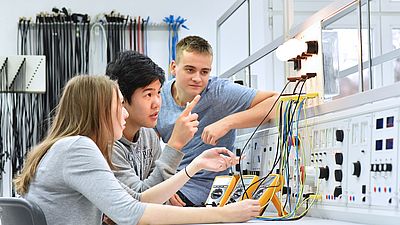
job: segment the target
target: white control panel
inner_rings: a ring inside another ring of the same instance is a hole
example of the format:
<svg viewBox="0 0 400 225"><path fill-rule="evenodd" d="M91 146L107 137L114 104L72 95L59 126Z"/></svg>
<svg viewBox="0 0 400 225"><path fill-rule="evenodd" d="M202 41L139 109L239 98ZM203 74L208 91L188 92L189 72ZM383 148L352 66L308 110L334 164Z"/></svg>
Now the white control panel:
<svg viewBox="0 0 400 225"><path fill-rule="evenodd" d="M304 171L309 173L303 186L303 194L316 194L321 197L309 212L310 216L373 224L380 224L383 220L387 224L397 224L400 219L400 180L399 176L400 168L399 162L400 158L398 141L400 137L399 128L400 99L395 100L391 99L368 104L350 109L315 117L300 121L298 128L294 127L290 138L294 141L298 138L300 151L293 146L284 150L289 152L289 173L285 180L286 191L281 200L287 201L287 192L293 200L296 196L300 177ZM283 150L278 147L283 143L277 126L262 130L257 131L246 150L245 169L253 174L258 174L262 177L268 174ZM237 136L237 146L243 146L251 134ZM296 161L301 161L303 168L297 166ZM296 155L299 151L302 155ZM275 167L273 173L277 172Z"/></svg>

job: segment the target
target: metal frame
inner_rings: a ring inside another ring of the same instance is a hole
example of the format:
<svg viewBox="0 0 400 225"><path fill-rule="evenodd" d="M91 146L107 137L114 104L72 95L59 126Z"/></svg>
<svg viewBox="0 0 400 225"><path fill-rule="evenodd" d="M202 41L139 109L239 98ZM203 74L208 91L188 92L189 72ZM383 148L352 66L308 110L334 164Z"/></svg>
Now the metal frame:
<svg viewBox="0 0 400 225"><path fill-rule="evenodd" d="M216 69L218 75L220 72L220 42L221 44L220 35L220 28L223 23L237 10L248 0L238 0L217 20L217 28L216 35L217 35L216 39L217 43L216 56Z"/></svg>
<svg viewBox="0 0 400 225"><path fill-rule="evenodd" d="M301 24L291 29L288 33L287 37L289 38L293 37L297 34L305 30L313 24L317 22L328 21L332 18L331 22L335 19L338 12L347 9L355 4L358 0L337 0L321 10L316 13L308 19ZM286 40L284 34L276 39L237 64L229 69L225 72L219 76L224 78L228 78L232 76L239 71L247 67L266 55L267 55L274 51L279 45L283 44ZM220 27L242 4L247 0L238 0L235 4L230 7L217 21L217 73L220 74L220 58L219 54L220 50ZM364 2L368 0L363 0ZM342 15L341 13L338 14Z"/></svg>
<svg viewBox="0 0 400 225"><path fill-rule="evenodd" d="M400 82L398 82L383 88L373 89L360 93L334 100L330 102L326 102L323 104L307 109L307 117L321 115L334 112L352 108L366 104L383 100L391 98L400 97L400 92L392 90L400 90Z"/></svg>
<svg viewBox="0 0 400 225"><path fill-rule="evenodd" d="M37 93L44 93L46 90L46 78L45 67L46 63L45 56L31 55L17 55L13 56L0 56L0 66L7 60L8 67L7 65L8 82L7 86L11 84L15 78L23 62L25 69L24 67L24 72L20 75L24 77L18 81L23 81L24 87L20 87L15 90L0 90L4 92L17 92L24 93L22 92Z"/></svg>
<svg viewBox="0 0 400 225"><path fill-rule="evenodd" d="M354 107L373 102L395 97L400 97L400 93L392 91L400 89L400 83L395 83L395 84L382 88L369 90L329 102L310 108L307 111L308 116L312 116L321 115ZM317 22L321 22L323 26L327 25L341 17L351 12L356 8L368 3L368 0L338 0L319 11L304 22L289 31L288 38L293 37L297 34L305 30L309 27ZM265 46L220 75L223 78L228 78L234 75L238 72L252 64L263 57L271 53L280 45L285 42L285 37L281 36ZM371 67L396 58L400 56L400 48L386 54L384 54L362 63L362 68ZM217 25L219 31L219 26L223 24L234 12L239 7L246 1L244 0L239 0L218 20ZM357 72L359 65L340 71L339 76L342 77Z"/></svg>
<svg viewBox="0 0 400 225"><path fill-rule="evenodd" d="M371 60L371 66L368 64L370 64L369 61L367 61L363 62L363 66L364 68L369 67L373 68L372 67L397 58L400 57L400 49L396 49L392 51L373 58ZM346 69L339 72L339 78L342 78L354 73L358 71L358 65L357 65Z"/></svg>

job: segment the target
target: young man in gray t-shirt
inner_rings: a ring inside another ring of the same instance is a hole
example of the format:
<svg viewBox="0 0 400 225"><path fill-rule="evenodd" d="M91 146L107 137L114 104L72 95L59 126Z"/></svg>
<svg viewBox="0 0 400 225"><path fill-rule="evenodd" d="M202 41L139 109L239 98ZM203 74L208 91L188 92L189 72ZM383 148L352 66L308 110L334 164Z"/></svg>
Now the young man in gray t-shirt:
<svg viewBox="0 0 400 225"><path fill-rule="evenodd" d="M174 125L174 121L184 109L187 102L192 101L197 95L201 95L201 99L192 112L199 114L199 130L181 151L186 154L177 170L181 170L206 149L216 145L232 150L235 138L235 129L253 127L258 125L272 106L279 94L272 92L258 91L254 89L238 85L224 79L220 79L216 77L210 78L211 67L213 55L211 47L207 41L197 36L187 36L176 45L176 60L171 63L170 68L175 79L166 83L162 91L162 104L158 121L156 128L164 142L171 140L172 134L171 130ZM195 206L202 205L206 200L215 176L229 173L226 171L216 173L202 171L194 176L178 193L181 199L185 201L187 206Z"/></svg>
<svg viewBox="0 0 400 225"><path fill-rule="evenodd" d="M199 99L196 99L191 106L176 119L176 124L174 125L171 138L167 143L163 151L161 150L159 138L153 128L155 127L161 105L160 91L165 78L164 71L148 57L133 51L126 51L119 54L117 58L108 64L106 74L117 81L124 99L124 108L128 111L129 116L126 120L126 127L123 133L123 137L114 143L114 151L112 157L112 161L115 168L114 173L117 178L133 190L138 192L142 192L174 175L178 166L184 155L180 150L193 136L197 129L197 114L190 114L190 111ZM175 196L170 199L171 204L181 206L185 204Z"/></svg>

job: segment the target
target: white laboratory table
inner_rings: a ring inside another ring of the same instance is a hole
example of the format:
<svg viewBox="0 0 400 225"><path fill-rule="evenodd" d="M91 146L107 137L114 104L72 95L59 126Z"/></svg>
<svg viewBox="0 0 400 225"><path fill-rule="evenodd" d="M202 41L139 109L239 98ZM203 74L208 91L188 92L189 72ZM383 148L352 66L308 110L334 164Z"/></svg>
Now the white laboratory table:
<svg viewBox="0 0 400 225"><path fill-rule="evenodd" d="M223 225L243 225L247 224L254 225L259 225L257 224L264 225L266 224L271 225L321 225L359 225L359 223L343 222L345 221L330 220L318 218L310 217L305 217L299 220L289 221L269 221L253 220L249 221L246 223L223 223Z"/></svg>

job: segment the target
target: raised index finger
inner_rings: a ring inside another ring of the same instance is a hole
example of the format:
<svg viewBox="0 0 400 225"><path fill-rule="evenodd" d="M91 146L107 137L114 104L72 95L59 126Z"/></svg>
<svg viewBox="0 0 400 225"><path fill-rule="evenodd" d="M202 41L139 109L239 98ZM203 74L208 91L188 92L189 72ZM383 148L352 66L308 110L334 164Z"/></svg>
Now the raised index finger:
<svg viewBox="0 0 400 225"><path fill-rule="evenodd" d="M192 110L197 104L200 99L200 95L197 95L187 106L183 111L181 115L186 116L188 116L191 112Z"/></svg>

